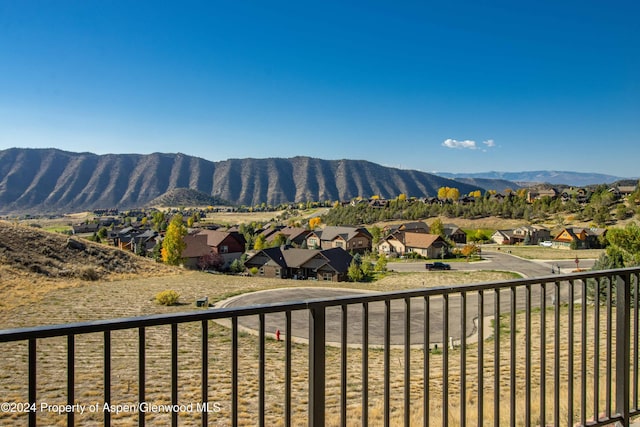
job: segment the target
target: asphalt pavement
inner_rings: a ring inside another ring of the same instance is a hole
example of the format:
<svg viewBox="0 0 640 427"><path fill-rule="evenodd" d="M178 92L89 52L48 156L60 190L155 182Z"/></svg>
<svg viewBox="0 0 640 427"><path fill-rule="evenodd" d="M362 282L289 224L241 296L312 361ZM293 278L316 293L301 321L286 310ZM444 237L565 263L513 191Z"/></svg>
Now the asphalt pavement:
<svg viewBox="0 0 640 427"><path fill-rule="evenodd" d="M443 339L444 322L443 317L444 301L442 297L431 298L428 313L430 346L442 345L445 341L459 342L463 329L468 341L476 341L478 320L481 314L485 321L484 339L492 332L487 329L494 312L496 292L491 291L483 294L483 304L480 308L478 293L470 293L463 301L459 294L452 294L448 300L449 319L447 340ZM516 272L528 278L548 278L552 282L559 266L561 273L569 273L576 268L574 260L529 260L514 256L505 251L483 251L483 261L450 263L453 271L495 270ZM361 295L367 291L344 288L299 287L253 292L237 296L217 303L215 307L236 307L285 302L294 302L351 295ZM410 333L411 344L421 346L424 339L425 310L423 298L411 299ZM385 303L370 303L369 308L369 344L378 347L383 344ZM404 317L405 305L403 300L391 301L391 345L404 345ZM350 345L357 346L362 342L362 304L349 305L347 339ZM328 307L326 313L326 339L329 344L340 344L341 312L340 307ZM298 341L305 342L308 338L308 313L304 310L292 313L292 337ZM284 313L265 315L265 331L273 337L279 329L282 338L286 334ZM388 262L388 269L400 272L422 272L426 275L433 274L425 269L424 262ZM239 318L239 325L243 330L253 333L260 327L257 315ZM508 289L500 292L499 312L508 312L511 304L511 293ZM542 302L542 289L535 285L531 290L532 305L539 306ZM525 288L519 288L515 295L516 309L525 308ZM546 286L544 304L552 305L555 299L553 286ZM561 287L560 302L568 302L568 286ZM594 260L580 260L580 268L591 268ZM463 326L461 312L464 303L467 315Z"/></svg>

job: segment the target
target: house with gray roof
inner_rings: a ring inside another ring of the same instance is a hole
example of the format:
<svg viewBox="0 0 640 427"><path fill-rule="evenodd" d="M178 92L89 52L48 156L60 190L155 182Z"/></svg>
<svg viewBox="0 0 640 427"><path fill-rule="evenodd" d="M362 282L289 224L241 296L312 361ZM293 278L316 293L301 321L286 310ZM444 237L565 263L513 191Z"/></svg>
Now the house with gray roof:
<svg viewBox="0 0 640 427"><path fill-rule="evenodd" d="M245 261L246 270L257 269L257 275L262 277L304 280L308 279L339 282L346 280L349 266L353 258L348 252L341 248L332 248L324 250L295 248L284 245L280 247L267 248L259 251Z"/></svg>

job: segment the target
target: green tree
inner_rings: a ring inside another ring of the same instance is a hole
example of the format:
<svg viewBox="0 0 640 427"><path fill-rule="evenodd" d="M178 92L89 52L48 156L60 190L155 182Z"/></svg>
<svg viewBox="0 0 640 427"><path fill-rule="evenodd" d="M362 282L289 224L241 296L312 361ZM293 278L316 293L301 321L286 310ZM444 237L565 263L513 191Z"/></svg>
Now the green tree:
<svg viewBox="0 0 640 427"><path fill-rule="evenodd" d="M374 268L373 264L372 263L368 261L364 261L361 265L362 275L363 273L363 279L368 279L371 275Z"/></svg>
<svg viewBox="0 0 640 427"><path fill-rule="evenodd" d="M164 212L160 211L155 211L152 216L153 228L157 231L161 231L165 222L165 216Z"/></svg>
<svg viewBox="0 0 640 427"><path fill-rule="evenodd" d="M362 281L364 276L361 268L354 258L351 262L348 269L347 275L350 281L354 282L358 282Z"/></svg>
<svg viewBox="0 0 640 427"><path fill-rule="evenodd" d="M106 227L102 227L98 230L97 235L97 237L102 241L106 240L108 233L108 231Z"/></svg>
<svg viewBox="0 0 640 427"><path fill-rule="evenodd" d="M374 247L379 243L382 236L382 230L380 227L373 225L369 230L369 231L372 236L372 244Z"/></svg>
<svg viewBox="0 0 640 427"><path fill-rule="evenodd" d="M623 220L627 218L627 210L628 212L626 205L623 203L621 203L616 206L616 220L621 221L619 220Z"/></svg>
<svg viewBox="0 0 640 427"><path fill-rule="evenodd" d="M608 230L606 239L609 244L607 251L607 255L612 256L616 251L620 252L626 266L631 266L640 265L640 226L635 223L629 223L625 228L612 228Z"/></svg>
<svg viewBox="0 0 640 427"><path fill-rule="evenodd" d="M287 240L287 236L282 233L278 233L275 237L271 245L273 247L279 247L286 244L288 239Z"/></svg>
<svg viewBox="0 0 640 427"><path fill-rule="evenodd" d="M255 238L255 242L253 248L255 250L259 250L257 251L264 249L266 246L266 237L265 239L264 235L260 234Z"/></svg>
<svg viewBox="0 0 640 427"><path fill-rule="evenodd" d="M375 266L374 269L376 272L383 272L387 271L387 259L385 255L384 254L380 254L378 258Z"/></svg>
<svg viewBox="0 0 640 427"><path fill-rule="evenodd" d="M182 261L182 253L186 245L184 239L187 233L186 227L184 226L182 214L176 214L171 220L167 228L163 242L161 252L163 261L168 264L173 265L179 265Z"/></svg>
<svg viewBox="0 0 640 427"><path fill-rule="evenodd" d="M442 237L446 237L444 228L444 224L442 222L439 218L436 218L433 222L430 227L430 233L438 235Z"/></svg>

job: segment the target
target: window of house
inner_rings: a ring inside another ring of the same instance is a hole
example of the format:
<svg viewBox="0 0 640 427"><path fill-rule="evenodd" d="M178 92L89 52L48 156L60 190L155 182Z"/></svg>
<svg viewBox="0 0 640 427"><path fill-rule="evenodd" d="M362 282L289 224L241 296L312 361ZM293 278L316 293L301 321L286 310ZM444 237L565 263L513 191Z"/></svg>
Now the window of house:
<svg viewBox="0 0 640 427"><path fill-rule="evenodd" d="M331 281L332 279L332 274L330 273L323 273L323 280L326 281Z"/></svg>
<svg viewBox="0 0 640 427"><path fill-rule="evenodd" d="M308 242L310 246L317 246L318 242L317 244L317 239L315 238L310 238Z"/></svg>
<svg viewBox="0 0 640 427"><path fill-rule="evenodd" d="M344 247L344 242L342 241L336 241L335 243L335 247L345 248Z"/></svg>
<svg viewBox="0 0 640 427"><path fill-rule="evenodd" d="M226 245L222 245L224 246L220 246L220 253L228 253L229 249L228 251L228 246Z"/></svg>
<svg viewBox="0 0 640 427"><path fill-rule="evenodd" d="M264 267L261 267L259 271L260 276L261 275L264 275Z"/></svg>
<svg viewBox="0 0 640 427"><path fill-rule="evenodd" d="M275 269L275 271L276 277L280 277L281 275L281 270L282 269L279 268Z"/></svg>

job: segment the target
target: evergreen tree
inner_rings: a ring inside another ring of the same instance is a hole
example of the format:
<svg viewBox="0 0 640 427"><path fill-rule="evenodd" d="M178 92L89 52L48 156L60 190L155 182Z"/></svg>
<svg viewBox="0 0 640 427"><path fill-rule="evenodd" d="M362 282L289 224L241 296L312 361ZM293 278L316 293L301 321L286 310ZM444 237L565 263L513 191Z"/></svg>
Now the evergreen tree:
<svg viewBox="0 0 640 427"><path fill-rule="evenodd" d="M350 281L354 282L358 282L362 281L364 275L363 274L362 270L359 265L354 258L350 264L348 270L347 275Z"/></svg>

